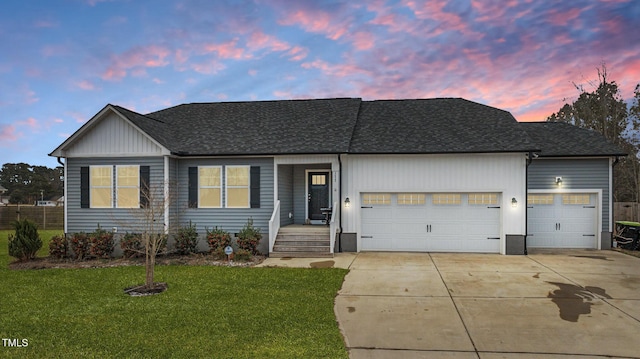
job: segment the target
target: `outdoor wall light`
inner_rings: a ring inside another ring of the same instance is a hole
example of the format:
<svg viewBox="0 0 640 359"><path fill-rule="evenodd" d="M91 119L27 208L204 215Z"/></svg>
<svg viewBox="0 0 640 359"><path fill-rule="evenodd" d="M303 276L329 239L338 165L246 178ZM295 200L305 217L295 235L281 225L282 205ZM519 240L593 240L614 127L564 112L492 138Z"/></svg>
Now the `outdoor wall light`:
<svg viewBox="0 0 640 359"><path fill-rule="evenodd" d="M555 177L555 182L558 187L561 187L562 185L562 181L563 183L562 177Z"/></svg>
<svg viewBox="0 0 640 359"><path fill-rule="evenodd" d="M351 203L350 204L350 200L349 197L346 197L344 203L345 207L348 208L349 208Z"/></svg>
<svg viewBox="0 0 640 359"><path fill-rule="evenodd" d="M511 201L511 206L515 208L516 206L517 208L517 201L515 197L513 197Z"/></svg>

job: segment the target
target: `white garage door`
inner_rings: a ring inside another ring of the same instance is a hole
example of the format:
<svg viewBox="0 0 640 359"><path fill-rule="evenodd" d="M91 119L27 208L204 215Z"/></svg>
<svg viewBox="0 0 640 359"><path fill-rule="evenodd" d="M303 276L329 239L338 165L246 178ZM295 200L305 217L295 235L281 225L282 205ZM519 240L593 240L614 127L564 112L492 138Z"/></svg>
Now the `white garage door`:
<svg viewBox="0 0 640 359"><path fill-rule="evenodd" d="M597 248L596 224L597 222L596 195L587 193L573 193L569 194L528 194L528 224L527 247L556 248Z"/></svg>
<svg viewBox="0 0 640 359"><path fill-rule="evenodd" d="M459 252L500 252L500 196L496 193L361 193L361 249L377 251L436 251Z"/></svg>

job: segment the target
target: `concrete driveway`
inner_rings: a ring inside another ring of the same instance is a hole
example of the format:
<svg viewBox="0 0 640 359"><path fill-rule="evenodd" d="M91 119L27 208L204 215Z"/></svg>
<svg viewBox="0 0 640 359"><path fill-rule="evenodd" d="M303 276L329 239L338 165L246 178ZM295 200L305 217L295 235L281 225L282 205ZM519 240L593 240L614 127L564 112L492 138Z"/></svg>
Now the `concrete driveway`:
<svg viewBox="0 0 640 359"><path fill-rule="evenodd" d="M571 250L535 253L528 256L509 256L486 254L407 253L359 253L355 259L336 300L334 309L351 358L577 358L609 356L640 359L640 260L614 251L591 251Z"/></svg>

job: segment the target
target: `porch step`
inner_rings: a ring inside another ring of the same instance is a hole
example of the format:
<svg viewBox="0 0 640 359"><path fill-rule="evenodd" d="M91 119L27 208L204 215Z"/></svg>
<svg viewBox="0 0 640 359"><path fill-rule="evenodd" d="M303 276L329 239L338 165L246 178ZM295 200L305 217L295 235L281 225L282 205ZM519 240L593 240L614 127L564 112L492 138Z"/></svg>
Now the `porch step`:
<svg viewBox="0 0 640 359"><path fill-rule="evenodd" d="M271 257L290 257L294 258L313 257L334 257L330 250L330 241L329 228L325 226L289 226L287 227L281 227L276 237L273 250L270 254Z"/></svg>
<svg viewBox="0 0 640 359"><path fill-rule="evenodd" d="M273 251L275 252L270 253L270 257L277 258L332 258L334 254L326 252L277 252Z"/></svg>

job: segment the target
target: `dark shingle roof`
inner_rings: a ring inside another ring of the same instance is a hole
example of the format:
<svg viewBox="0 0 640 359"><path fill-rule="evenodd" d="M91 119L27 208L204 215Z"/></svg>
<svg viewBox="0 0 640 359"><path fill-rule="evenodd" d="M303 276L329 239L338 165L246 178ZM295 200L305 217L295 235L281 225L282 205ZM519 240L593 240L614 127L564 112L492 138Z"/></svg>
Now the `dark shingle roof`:
<svg viewBox="0 0 640 359"><path fill-rule="evenodd" d="M594 131L577 127L568 123L560 122L524 122L520 124L534 142L538 143L542 150L539 155L542 157L568 157L607 156L624 156L627 154L616 146L608 141L600 134Z"/></svg>
<svg viewBox="0 0 640 359"><path fill-rule="evenodd" d="M207 155L258 155L342 153L364 154L421 153L476 153L541 151L540 156L617 156L626 154L597 133L564 123L539 122L535 123L518 123L509 112L460 98L363 101L357 98L208 103L185 104L143 115L118 106L112 107L174 154L184 156Z"/></svg>
<svg viewBox="0 0 640 359"><path fill-rule="evenodd" d="M185 104L148 114L131 120L173 152L180 155L306 154L321 153L346 153L356 121L360 99L315 99L308 100L264 101Z"/></svg>
<svg viewBox="0 0 640 359"><path fill-rule="evenodd" d="M509 112L459 98L437 98L439 99L389 100L363 102L350 149L350 153L472 153L533 151L537 149Z"/></svg>

